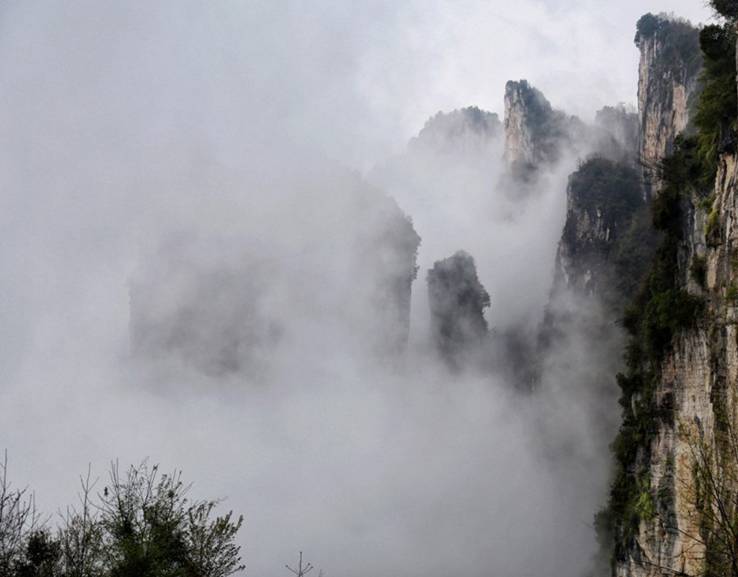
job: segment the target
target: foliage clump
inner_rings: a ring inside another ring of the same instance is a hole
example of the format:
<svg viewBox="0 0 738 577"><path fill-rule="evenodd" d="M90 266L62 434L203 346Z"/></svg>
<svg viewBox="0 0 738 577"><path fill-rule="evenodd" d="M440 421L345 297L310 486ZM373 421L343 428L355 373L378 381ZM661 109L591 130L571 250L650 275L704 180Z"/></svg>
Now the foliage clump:
<svg viewBox="0 0 738 577"><path fill-rule="evenodd" d="M731 20L738 19L738 2L735 0L710 0L710 4L716 12L722 16Z"/></svg>
<svg viewBox="0 0 738 577"><path fill-rule="evenodd" d="M635 42L640 49L645 41L654 40L662 46L654 74L668 74L677 75L684 74L689 77L698 72L701 65L701 59L698 32L688 21L662 14L656 15L651 13L647 13L638 20Z"/></svg>
<svg viewBox="0 0 738 577"><path fill-rule="evenodd" d="M613 224L619 224L629 222L633 214L643 203L640 175L633 167L604 158L595 156L582 163L570 179L569 185L570 195L576 200L577 208L590 212L598 211Z"/></svg>
<svg viewBox="0 0 738 577"><path fill-rule="evenodd" d="M243 517L234 518L232 511L220 516L214 515L217 501L193 501L188 498L189 486L184 484L178 471L162 475L157 466L150 467L144 463L121 472L117 464L112 466L108 483L99 494L93 495L94 486L89 477L82 479L79 507L68 509L62 520L61 526L54 530L41 523L21 492L11 490L5 476L0 481L0 506L0 576L5 577L227 577L243 570L239 546L235 540L243 522Z"/></svg>
<svg viewBox="0 0 738 577"><path fill-rule="evenodd" d="M695 255L690 266L690 276L703 290L706 286L707 264L705 257L699 255Z"/></svg>
<svg viewBox="0 0 738 577"><path fill-rule="evenodd" d="M563 238L570 254L582 270L596 270L597 292L610 307L620 310L636 291L652 258L657 242L646 203L643 197L641 175L630 163L614 161L600 156L594 156L581 163L577 171L570 176L568 190L569 211L577 212L576 216L567 218ZM590 225L581 227L586 221Z"/></svg>
<svg viewBox="0 0 738 577"><path fill-rule="evenodd" d="M700 33L700 44L704 59L704 66L701 78L702 90L697 107L695 122L698 132L698 152L704 165L712 168L708 175L713 176L719 154L723 152L734 152L736 145L735 131L738 114L738 98L736 92L736 34L733 24L705 26Z"/></svg>

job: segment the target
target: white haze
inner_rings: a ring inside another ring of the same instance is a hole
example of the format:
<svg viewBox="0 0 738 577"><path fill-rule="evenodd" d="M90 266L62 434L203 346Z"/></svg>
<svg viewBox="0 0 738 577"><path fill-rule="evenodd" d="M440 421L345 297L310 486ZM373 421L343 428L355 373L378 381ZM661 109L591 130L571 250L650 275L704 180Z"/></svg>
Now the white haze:
<svg viewBox="0 0 738 577"><path fill-rule="evenodd" d="M8 447L14 482L33 485L40 506L50 512L74 499L77 477L90 463L101 476L110 458L133 463L147 456L167 467L182 467L200 497L228 497L227 505L247 517L242 537L249 576L272 577L301 549L330 576L396 575L400 576L581 574L595 551L590 519L607 491L607 440L593 425L602 413L617 418L611 393L603 400L581 388L601 364L576 337L564 356L554 359L543 393L533 399L519 397L496 375L450 376L419 346L403 366L384 367L352 340L338 310L326 321L333 297L345 299L349 253L323 231L342 237L354 228L356 213L344 195L360 180L345 167L363 172L395 155L433 112L473 104L501 113L505 80L528 77L559 107L589 117L601 105L634 100L636 52L632 45L634 22L643 11L671 10L705 21L709 14L694 2L516 2L403 2L119 2L95 0L64 2L6 1L0 7L0 225L0 447ZM269 370L215 380L182 366L148 367L129 359L129 287L143 261L170 233L204 237L204 260L237 262L243 250L263 262L268 306L288 327L288 338L265 353ZM518 203L494 186L500 158L495 155L488 166L464 175L470 187L458 192L453 174L428 197L404 199L423 239L413 304L413 335L422 334L425 268L462 247L473 254L494 303L488 317L493 327L540 320L550 286L556 242L563 224L566 174L575 158L546 177L538 193Z"/></svg>

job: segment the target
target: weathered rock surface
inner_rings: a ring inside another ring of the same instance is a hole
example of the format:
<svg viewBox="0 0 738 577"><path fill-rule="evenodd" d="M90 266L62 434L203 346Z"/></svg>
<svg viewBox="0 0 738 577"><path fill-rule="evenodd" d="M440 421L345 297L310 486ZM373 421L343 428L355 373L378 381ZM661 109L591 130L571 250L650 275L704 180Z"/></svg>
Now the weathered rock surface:
<svg viewBox="0 0 738 577"><path fill-rule="evenodd" d="M671 203L675 257L673 290L683 302L700 303L693 321L673 331L654 371L653 389L630 397L632 403L623 405L632 423L646 423L635 454L621 478L637 479L637 498L631 500L631 520L623 519L615 539L615 576L620 577L661 577L665 575L729 575L722 558L720 536L729 534L725 526L720 527L720 506L734 507L737 485L735 428L738 421L738 283L738 163L734 153L723 153L719 159L715 181L710 195L693 186ZM688 35L690 30L681 22L676 29L664 19L643 18L639 24L639 45L642 51L641 74L642 152L654 160L672 151L674 132L688 127L690 85L695 63L684 56L674 61L678 66L665 69L658 56L671 41L666 32ZM661 322L675 318L681 313L675 306L663 311ZM717 479L719 499L705 483L707 478ZM668 188L656 183L655 192L666 196Z"/></svg>
<svg viewBox="0 0 738 577"><path fill-rule="evenodd" d="M636 219L637 213L646 207L642 199L640 175L631 165L617 163L601 157L594 157L583 163L577 171L570 176L567 192L567 217L556 260L555 290L565 288L583 296L597 295L606 304L614 304L629 296L632 287L623 286L624 281L637 280L647 266L647 256L641 251L654 242L647 235L648 224ZM632 260L641 261L641 256L645 257L642 266L628 267ZM640 251L637 259L632 253L631 249Z"/></svg>
<svg viewBox="0 0 738 577"><path fill-rule="evenodd" d="M647 448L639 458L639 466L650 483L643 490L655 500L656 514L641 516L635 538L616 564L616 575L620 577L660 577L665 571L693 575L704 574L706 558L705 516L699 502L699 482L695 472L700 452L705 451L716 460L714 474L719 477L723 475L720 469L721 451L725 450L726 437L738 421L738 316L734 294L738 276L738 263L733 255L738 247L738 222L735 217L738 212L738 166L734 155L724 155L720 161L712 206L708 208L695 197L685 204L684 239L679 249L679 286L704 300L705 308L697 325L676 335L661 367L661 376L654 392L657 405L670 415L654 421L655 432ZM705 263L704 286L695 281L693 273L695 262ZM713 225L707 227L708 212L717 216Z"/></svg>
<svg viewBox="0 0 738 577"><path fill-rule="evenodd" d="M488 329L483 310L490 306L490 297L478 279L475 262L472 256L463 251L459 251L449 258L436 262L427 275L432 337L440 353L452 366L456 366L460 356L473 350L483 342L487 335Z"/></svg>
<svg viewBox="0 0 738 577"><path fill-rule="evenodd" d="M576 119L554 109L542 93L525 80L507 82L505 93L505 159L509 169L515 175L523 176L543 166L552 164L559 160L567 146L576 140L575 133L582 130L582 124Z"/></svg>
<svg viewBox="0 0 738 577"><path fill-rule="evenodd" d="M702 64L699 42L699 31L686 22L662 15L647 14L639 20L635 42L640 51L638 94L638 106L640 117L640 159L644 166L644 177L647 184L646 195L650 196L658 191L657 172L659 161L671 152L675 137L688 128L693 100L698 90L698 82Z"/></svg>

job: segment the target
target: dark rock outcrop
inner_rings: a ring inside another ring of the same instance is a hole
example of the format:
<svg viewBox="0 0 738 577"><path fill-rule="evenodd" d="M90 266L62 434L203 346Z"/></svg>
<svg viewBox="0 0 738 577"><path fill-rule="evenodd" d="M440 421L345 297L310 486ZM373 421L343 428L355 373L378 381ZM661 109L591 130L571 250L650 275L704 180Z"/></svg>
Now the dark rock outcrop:
<svg viewBox="0 0 738 577"><path fill-rule="evenodd" d="M631 296L648 265L648 254L653 251L655 242L642 193L640 174L634 167L599 157L595 157L586 161L570 176L567 191L567 215L563 234L557 252L554 291L565 289L582 296L598 296L607 306L617 310L622 302Z"/></svg>
<svg viewBox="0 0 738 577"><path fill-rule="evenodd" d="M488 332L487 322L484 317L484 310L491 305L489 295L478 279L475 262L472 256L463 251L459 251L449 258L436 262L428 272L427 277L432 336L441 355L453 366L457 365L461 356L466 352L471 352L483 342Z"/></svg>

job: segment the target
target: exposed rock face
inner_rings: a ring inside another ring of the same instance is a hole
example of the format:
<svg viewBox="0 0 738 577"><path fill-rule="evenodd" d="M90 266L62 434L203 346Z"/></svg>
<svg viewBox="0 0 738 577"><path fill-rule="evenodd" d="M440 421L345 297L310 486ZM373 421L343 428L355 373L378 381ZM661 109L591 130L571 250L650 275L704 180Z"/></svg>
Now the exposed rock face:
<svg viewBox="0 0 738 577"><path fill-rule="evenodd" d="M475 153L488 147L490 142L500 137L502 133L502 125L497 114L484 111L475 106L471 106L447 113L439 112L427 121L419 134L410 140L409 147L411 151L451 152L455 154Z"/></svg>
<svg viewBox="0 0 738 577"><path fill-rule="evenodd" d="M576 117L554 109L544 95L525 80L507 82L505 94L505 143L504 156L510 176L519 183L531 181L540 170L550 168L560 161L567 159L572 164L577 157L594 154L619 162L636 163L639 129L637 113L621 105L604 108L598 111L594 125L586 124Z"/></svg>
<svg viewBox="0 0 738 577"><path fill-rule="evenodd" d="M648 267L656 242L646 204L643 199L640 173L632 161L637 145L629 131L632 127L632 116L622 109L610 108L600 116L602 124L608 126L609 131L600 133L599 143L612 155L596 155L583 162L569 178L567 190L567 211L565 225L557 251L553 285L544 323L540 337L544 350L567 331L586 331L598 324L612 325L621 315L625 303L631 297ZM616 133L620 133L622 140L614 138Z"/></svg>
<svg viewBox="0 0 738 577"><path fill-rule="evenodd" d="M701 65L698 30L687 23L662 15L647 14L639 20L635 40L640 52L638 95L638 105L641 126L640 145L640 157L644 167L644 176L647 183L646 196L658 192L657 171L659 161L671 152L675 137L688 127L693 98L698 90L698 82Z"/></svg>
<svg viewBox="0 0 738 577"><path fill-rule="evenodd" d="M538 335L534 378L540 388L563 382L569 391L577 391L577 397L588 409L589 429L594 440L604 453L618 426L617 396L618 392L615 375L622 367L621 353L625 336L617 321L622 317L624 305L634 291L648 266L656 240L650 229L650 219L642 197L640 171L631 163L618 162L602 157L593 157L585 162L570 176L567 191L567 217L557 253L554 280L543 322ZM581 359L580 363L572 364L570 359Z"/></svg>
<svg viewBox="0 0 738 577"><path fill-rule="evenodd" d="M645 270L655 241L649 233L650 222L642 196L640 172L636 167L639 134L637 113L621 105L604 108L597 113L595 125L588 126L571 119L560 123L568 137L556 143L558 151L567 150L579 154L586 152L590 155L569 178L567 190L567 216L556 258L554 279L544 319L529 350L528 372L516 381L522 389L535 387L545 371L549 376L559 373L563 381L579 379L582 388L598 397L615 397L614 373L620 365L618 349L622 344L623 333L616 325L624 303ZM580 371L560 366L560 359L571 358L583 352L591 364ZM617 421L610 415L609 419L599 419L599 423L608 423L607 434L613 434ZM602 407L605 403L593 399L592 405ZM497 340L505 340L505 335L496 335ZM518 345L515 350L526 350Z"/></svg>
<svg viewBox="0 0 738 577"><path fill-rule="evenodd" d="M667 235L643 305L645 312L636 319L642 346L635 339L629 352L632 365L647 369L628 373L622 380L624 423L615 445L620 467L611 498L617 509L614 572L617 577L661 577L665 575L730 575L736 572L723 538L734 547L736 491L738 487L736 429L738 422L738 228L738 160L734 152L725 152L719 157L714 187L706 192L701 180L690 180L689 164L699 143L679 140L672 147L677 155L663 164L672 174L660 184L655 213ZM644 125L644 139L659 143L651 127ZM723 510L727 510L728 525L721 525Z"/></svg>
<svg viewBox="0 0 738 577"><path fill-rule="evenodd" d="M631 281L636 282L647 265L647 257L642 251L654 243L648 236L649 225L636 218L636 214L645 207L641 194L640 176L634 167L599 157L594 157L582 164L578 170L570 176L567 192L567 217L556 260L555 290L566 289L583 296L597 295L607 304L613 304L630 295L633 287L623 284ZM635 271L630 265L642 260L646 261Z"/></svg>
<svg viewBox="0 0 738 577"><path fill-rule="evenodd" d="M505 158L509 168L515 174L522 174L534 170L540 166L556 162L562 153L563 146L569 142L573 132L579 123L562 112L554 109L544 95L525 80L507 82L505 93Z"/></svg>
<svg viewBox="0 0 738 577"><path fill-rule="evenodd" d="M461 250L449 258L436 262L428 272L427 279L433 337L440 353L452 366L456 366L461 355L472 350L483 342L487 334L488 329L483 310L490 306L490 297L478 279L474 258Z"/></svg>
<svg viewBox="0 0 738 577"><path fill-rule="evenodd" d="M654 393L656 407L669 417L654 418L655 430L645 451L640 454L637 463L647 484L642 491L654 501L655 512L641 516L634 539L624 546L616 563L616 575L624 577L659 577L666 572L693 575L704 575L706 555L705 516L699 502L699 482L695 468L699 466L699 452L705 451L716 461L714 475L730 482L737 480L732 473L723 475L720 463L733 462L721 454L732 443L726 440L738 420L738 316L734 294L738 276L738 264L732 255L738 245L738 222L734 217L738 208L738 167L735 156L727 155L721 158L715 189L715 201L708 210L695 197L686 204L683 219L684 239L680 246L678 282L682 289L702 299L706 307L697 325L676 335L661 365L661 375ZM695 262L704 268L704 286L694 279ZM717 219L708 226L707 210Z"/></svg>

